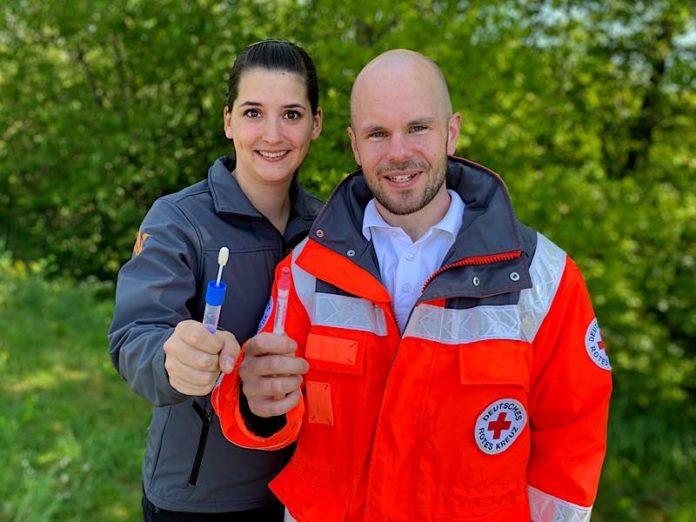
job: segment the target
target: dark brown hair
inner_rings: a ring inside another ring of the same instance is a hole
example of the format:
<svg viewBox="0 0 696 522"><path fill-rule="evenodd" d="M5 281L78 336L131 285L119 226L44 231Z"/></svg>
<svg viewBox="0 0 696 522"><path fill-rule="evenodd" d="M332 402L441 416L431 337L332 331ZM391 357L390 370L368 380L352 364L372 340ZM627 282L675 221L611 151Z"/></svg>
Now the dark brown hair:
<svg viewBox="0 0 696 522"><path fill-rule="evenodd" d="M229 77L227 99L227 106L231 108L238 94L238 86L243 73L254 68L261 68L269 70L285 71L298 74L303 78L312 113L316 115L319 103L319 90L316 70L313 62L305 50L293 43L285 41L268 39L258 42L249 46L239 54L229 72Z"/></svg>

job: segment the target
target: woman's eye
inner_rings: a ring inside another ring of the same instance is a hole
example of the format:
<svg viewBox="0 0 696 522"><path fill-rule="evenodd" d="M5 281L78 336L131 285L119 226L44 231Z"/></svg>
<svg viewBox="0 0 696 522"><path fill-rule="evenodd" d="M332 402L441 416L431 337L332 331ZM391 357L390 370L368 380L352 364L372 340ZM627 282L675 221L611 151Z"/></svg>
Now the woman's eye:
<svg viewBox="0 0 696 522"><path fill-rule="evenodd" d="M256 109L248 109L242 114L246 117L251 118L256 118L260 117L260 112Z"/></svg>
<svg viewBox="0 0 696 522"><path fill-rule="evenodd" d="M296 120L301 118L301 113L297 111L292 110L285 113L284 117L287 119L292 120Z"/></svg>

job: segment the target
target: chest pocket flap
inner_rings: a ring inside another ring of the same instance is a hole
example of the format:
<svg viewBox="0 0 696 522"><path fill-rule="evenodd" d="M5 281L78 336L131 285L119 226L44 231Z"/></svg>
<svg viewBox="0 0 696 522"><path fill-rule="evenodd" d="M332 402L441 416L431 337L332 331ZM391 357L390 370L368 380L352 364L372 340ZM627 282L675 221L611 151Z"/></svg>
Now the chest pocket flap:
<svg viewBox="0 0 696 522"><path fill-rule="evenodd" d="M500 340L492 341L488 340L464 345L459 350L460 379L462 384L475 385L518 385L529 391L530 374L532 353L531 346L527 343L522 341Z"/></svg>
<svg viewBox="0 0 696 522"><path fill-rule="evenodd" d="M305 351L305 355L309 362L312 369L319 370L325 370L344 373L355 374L362 374L363 371L364 349L359 340L355 339L342 338L325 335L310 333L307 339Z"/></svg>

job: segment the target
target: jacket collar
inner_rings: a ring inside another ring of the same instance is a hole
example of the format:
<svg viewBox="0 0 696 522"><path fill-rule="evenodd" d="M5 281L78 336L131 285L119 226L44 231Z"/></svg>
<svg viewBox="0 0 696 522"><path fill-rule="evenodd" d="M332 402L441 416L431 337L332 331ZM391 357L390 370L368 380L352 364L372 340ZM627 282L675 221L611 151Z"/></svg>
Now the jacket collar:
<svg viewBox="0 0 696 522"><path fill-rule="evenodd" d="M217 159L208 171L208 181L215 211L219 214L234 214L248 217L263 218L262 214L254 207L242 190L232 173L235 169L235 160L231 157L222 157ZM320 201L307 193L302 189L297 181L296 173L290 188L290 196L295 214L304 219L315 219L321 205Z"/></svg>
<svg viewBox="0 0 696 522"><path fill-rule="evenodd" d="M455 190L466 204L462 225L454 245L445 258L443 266L471 261L475 264L491 264L501 254L515 253L520 260L517 264L522 276L516 284L508 285L507 290L527 287L531 284L521 253L525 251L519 222L515 216L506 187L499 176L483 166L462 158L449 157L446 178L447 188ZM362 235L362 222L365 208L372 195L365 181L362 170L358 169L338 185L315 221L310 231L310 238L321 245L346 258L371 274L375 279L380 280L380 273L371 243ZM481 295L498 290L480 287L470 289L469 295ZM437 279L449 280L456 274L451 273ZM447 284L453 293L460 291Z"/></svg>

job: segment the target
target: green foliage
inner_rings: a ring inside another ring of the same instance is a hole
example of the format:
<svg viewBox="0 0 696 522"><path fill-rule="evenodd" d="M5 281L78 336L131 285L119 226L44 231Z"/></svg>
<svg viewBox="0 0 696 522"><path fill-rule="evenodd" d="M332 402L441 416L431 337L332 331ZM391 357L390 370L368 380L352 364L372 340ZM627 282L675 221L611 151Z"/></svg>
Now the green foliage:
<svg viewBox="0 0 696 522"><path fill-rule="evenodd" d="M696 434L689 427L689 419L694 419L694 408L648 406L644 408L636 405L631 396L619 387L614 395L609 426L609 444L593 521L692 521L696 513L696 469L693 465L696 454Z"/></svg>
<svg viewBox="0 0 696 522"><path fill-rule="evenodd" d="M0 520L27 522L62 520L136 520L139 515L139 466L150 407L132 393L119 377L110 362L106 342L106 334L112 310L112 286L93 282L76 284L66 281L47 281L42 277L40 264L12 263L8 255L0 255L0 398L3 406L0 412L0 460L4 468L0 476Z"/></svg>
<svg viewBox="0 0 696 522"><path fill-rule="evenodd" d="M143 0L108 2L6 0L0 10L0 240L17 260L45 259L39 267L45 274L110 279L130 253L137 226L154 198L202 178L214 158L231 150L221 131L227 69L240 48L264 37L288 38L304 46L315 59L321 81L325 128L302 169L302 182L323 197L354 166L346 133L351 82L362 66L381 51L399 46L418 50L438 61L447 77L454 107L464 116L457 152L500 172L511 191L519 216L568 251L584 271L616 374L615 413L597 517L606 520L653 520L694 518L693 494L676 475L689 476L681 462L693 456L693 440L668 437L696 421L696 316L693 312L696 293L696 158L696 5L682 0L629 1L571 0L484 0L352 3L327 0L269 0L264 2ZM36 495L60 482L61 468L48 466L40 475L44 483L26 489ZM657 455L670 465L659 474L654 468ZM54 325L61 335L69 335L69 327Z"/></svg>

